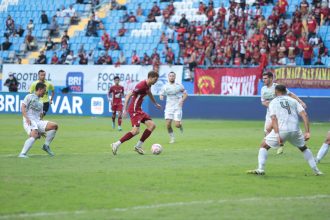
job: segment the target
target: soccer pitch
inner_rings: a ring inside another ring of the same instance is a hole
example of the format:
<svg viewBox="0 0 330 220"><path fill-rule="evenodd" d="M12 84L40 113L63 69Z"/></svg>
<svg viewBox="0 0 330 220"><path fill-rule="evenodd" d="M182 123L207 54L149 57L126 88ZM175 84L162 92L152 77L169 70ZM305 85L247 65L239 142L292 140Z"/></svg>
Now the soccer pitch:
<svg viewBox="0 0 330 220"><path fill-rule="evenodd" d="M138 138L136 137L122 145L116 157L112 155L110 145L130 129L130 121L125 118L122 132L111 129L111 118L72 117L68 116L47 116L48 120L56 121L59 125L59 131L51 146L56 156L52 158L40 149L44 141L38 140L29 152L30 159L22 159L16 158L27 136L22 126L22 119L20 115L0 115L0 219L167 219L314 219L330 219L330 154L325 157L319 167L326 175L315 177L300 151L287 143L284 155L277 155L275 150L270 151L266 168L266 176L247 175L244 171L256 168L258 148L263 136L263 121L184 120L184 135L175 129L176 143L170 145L164 121L156 118L157 129L143 146L148 154L141 156L132 150ZM307 143L315 156L330 127L330 123L311 123L311 140ZM161 143L164 149L163 153L157 156L150 153L151 143Z"/></svg>

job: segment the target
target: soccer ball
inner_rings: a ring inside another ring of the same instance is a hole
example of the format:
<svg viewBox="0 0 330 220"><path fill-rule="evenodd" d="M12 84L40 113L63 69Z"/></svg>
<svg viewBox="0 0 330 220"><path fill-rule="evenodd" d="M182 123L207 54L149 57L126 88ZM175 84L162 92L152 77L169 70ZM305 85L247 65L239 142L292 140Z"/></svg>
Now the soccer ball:
<svg viewBox="0 0 330 220"><path fill-rule="evenodd" d="M151 150L152 154L157 155L159 155L162 151L163 149L161 145L159 144L154 144L151 146Z"/></svg>

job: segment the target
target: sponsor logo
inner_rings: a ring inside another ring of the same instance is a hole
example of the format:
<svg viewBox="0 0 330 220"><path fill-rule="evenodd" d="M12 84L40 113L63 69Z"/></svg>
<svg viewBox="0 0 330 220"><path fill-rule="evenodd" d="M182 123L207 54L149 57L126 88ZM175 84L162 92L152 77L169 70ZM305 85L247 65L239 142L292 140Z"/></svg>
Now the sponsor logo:
<svg viewBox="0 0 330 220"><path fill-rule="evenodd" d="M69 72L67 73L66 82L66 86L69 87L70 91L75 92L83 92L84 76L85 75L81 72Z"/></svg>
<svg viewBox="0 0 330 220"><path fill-rule="evenodd" d="M104 101L102 97L93 97L91 100L91 113L94 114L99 115L103 114L104 110Z"/></svg>

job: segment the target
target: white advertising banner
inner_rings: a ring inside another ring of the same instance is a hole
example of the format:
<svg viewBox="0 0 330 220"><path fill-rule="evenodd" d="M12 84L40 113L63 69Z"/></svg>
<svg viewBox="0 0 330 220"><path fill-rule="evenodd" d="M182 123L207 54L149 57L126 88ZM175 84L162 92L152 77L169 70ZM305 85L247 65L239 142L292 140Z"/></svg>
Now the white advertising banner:
<svg viewBox="0 0 330 220"><path fill-rule="evenodd" d="M121 85L123 85L125 89L125 93L132 90L138 82L147 78L148 72L152 70L152 66L130 65L124 65L117 67L113 65L21 65L9 64L3 66L3 80L7 80L9 73L13 73L19 82L19 92L28 92L32 82L38 79L38 71L41 69L46 71L46 79L52 82L55 87L63 88L68 87L71 92L91 94L105 94L113 84L113 79L115 76L119 76L121 80ZM183 66L177 66L161 65L159 72L160 76L158 82L152 87L152 91L154 94L158 94L161 88L167 81L167 74L172 71L177 74L176 81L181 84L182 78ZM8 91L8 87L3 87L3 91Z"/></svg>

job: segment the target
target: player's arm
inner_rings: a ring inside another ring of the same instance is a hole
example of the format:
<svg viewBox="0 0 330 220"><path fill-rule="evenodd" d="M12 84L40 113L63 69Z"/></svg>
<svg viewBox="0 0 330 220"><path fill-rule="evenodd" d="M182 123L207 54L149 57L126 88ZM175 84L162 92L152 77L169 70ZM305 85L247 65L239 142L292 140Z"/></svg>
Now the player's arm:
<svg viewBox="0 0 330 220"><path fill-rule="evenodd" d="M268 108L269 106L270 101L266 100L265 101L261 101L261 104L266 107Z"/></svg>
<svg viewBox="0 0 330 220"><path fill-rule="evenodd" d="M164 85L160 92L159 97L159 98L162 102L164 100L165 92L165 87Z"/></svg>
<svg viewBox="0 0 330 220"><path fill-rule="evenodd" d="M23 102L21 108L23 117L25 118L28 125L31 125L31 121L30 120L27 116L26 108L26 104L24 103Z"/></svg>
<svg viewBox="0 0 330 220"><path fill-rule="evenodd" d="M180 105L182 108L183 104L188 97L188 95L186 91L184 91L183 94L182 98L180 102Z"/></svg>
<svg viewBox="0 0 330 220"><path fill-rule="evenodd" d="M269 107L269 105L270 101L265 99L264 96L263 89L261 92L261 104L267 108Z"/></svg>
<svg viewBox="0 0 330 220"><path fill-rule="evenodd" d="M160 109L161 107L161 105L157 103L152 93L149 91L148 94L149 97L152 102L156 107L156 108Z"/></svg>
<svg viewBox="0 0 330 220"><path fill-rule="evenodd" d="M123 110L123 116L127 115L126 114L128 104L130 100L133 95L133 93L131 92L129 93L125 96L125 100Z"/></svg>
<svg viewBox="0 0 330 220"><path fill-rule="evenodd" d="M49 103L52 104L54 98L55 92L54 86L51 84L50 91L51 89L51 95Z"/></svg>
<svg viewBox="0 0 330 220"><path fill-rule="evenodd" d="M107 92L107 96L109 103L111 100L111 94L112 92L110 88L109 91ZM112 98L113 98L113 97L112 96Z"/></svg>
<svg viewBox="0 0 330 220"><path fill-rule="evenodd" d="M303 120L304 124L305 131L304 138L305 136L305 140L306 142L309 138L310 140L310 130L309 119L307 114L306 111L301 111L299 114Z"/></svg>
<svg viewBox="0 0 330 220"><path fill-rule="evenodd" d="M294 99L298 101L303 107L305 110L307 107L307 106L299 97L294 94L295 93L290 92L289 94L288 92L288 96L289 96Z"/></svg>

